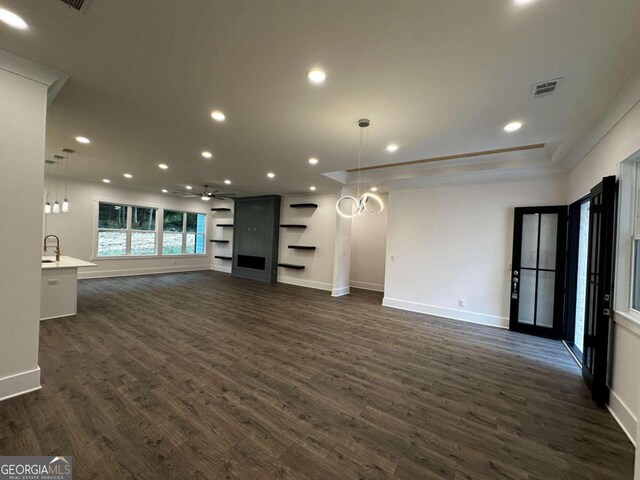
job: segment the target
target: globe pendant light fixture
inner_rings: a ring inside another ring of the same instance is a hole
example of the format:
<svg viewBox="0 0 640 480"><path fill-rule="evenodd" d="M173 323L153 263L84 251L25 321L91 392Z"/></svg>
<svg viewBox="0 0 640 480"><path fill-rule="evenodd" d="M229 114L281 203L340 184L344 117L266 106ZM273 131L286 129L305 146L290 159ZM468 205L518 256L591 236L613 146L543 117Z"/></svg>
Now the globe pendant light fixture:
<svg viewBox="0 0 640 480"><path fill-rule="evenodd" d="M49 177L47 177L46 193L45 197L44 212L46 214L50 214L52 211L52 206L49 200L50 186L51 182ZM51 160L45 160L45 172L47 168L47 167L55 163Z"/></svg>
<svg viewBox="0 0 640 480"><path fill-rule="evenodd" d="M61 209L62 213L69 213L69 203L67 197L68 171L69 155L76 152L72 149L64 148L63 151L66 155L65 172L64 195L63 201Z"/></svg>
<svg viewBox="0 0 640 480"><path fill-rule="evenodd" d="M53 155L56 163L56 191L55 200L52 206L52 210L50 211L54 214L57 214L61 212L61 206L58 200L59 182L60 184L59 170L60 162L65 158L60 155Z"/></svg>
<svg viewBox="0 0 640 480"><path fill-rule="evenodd" d="M361 189L360 174L363 150L363 145L368 139L368 128L370 124L370 119L361 119L357 122L360 129L360 141L358 161L358 168L357 191L356 197L350 196L342 196L336 203L336 210L339 215L345 218L353 218L365 212L376 214L381 213L384 209L384 205L381 198L373 193L364 193L360 195Z"/></svg>

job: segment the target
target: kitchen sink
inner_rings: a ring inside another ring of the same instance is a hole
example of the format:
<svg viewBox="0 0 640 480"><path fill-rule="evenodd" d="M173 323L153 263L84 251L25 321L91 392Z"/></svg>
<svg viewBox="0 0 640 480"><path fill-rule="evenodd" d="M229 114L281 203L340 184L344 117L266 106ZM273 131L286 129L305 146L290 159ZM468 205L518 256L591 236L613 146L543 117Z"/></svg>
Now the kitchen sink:
<svg viewBox="0 0 640 480"><path fill-rule="evenodd" d="M53 260L42 260L42 263L55 263L55 261Z"/></svg>

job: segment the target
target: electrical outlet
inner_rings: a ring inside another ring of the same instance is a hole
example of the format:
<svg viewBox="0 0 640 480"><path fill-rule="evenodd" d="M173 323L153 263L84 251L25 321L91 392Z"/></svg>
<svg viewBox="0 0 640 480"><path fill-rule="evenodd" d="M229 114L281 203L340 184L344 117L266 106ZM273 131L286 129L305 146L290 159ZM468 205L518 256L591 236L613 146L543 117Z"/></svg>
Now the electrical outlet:
<svg viewBox="0 0 640 480"><path fill-rule="evenodd" d="M462 299L460 299L458 300L458 304L460 307L464 307L465 305L465 301Z"/></svg>
<svg viewBox="0 0 640 480"><path fill-rule="evenodd" d="M395 255L391 255L390 258L391 261L395 261Z"/></svg>

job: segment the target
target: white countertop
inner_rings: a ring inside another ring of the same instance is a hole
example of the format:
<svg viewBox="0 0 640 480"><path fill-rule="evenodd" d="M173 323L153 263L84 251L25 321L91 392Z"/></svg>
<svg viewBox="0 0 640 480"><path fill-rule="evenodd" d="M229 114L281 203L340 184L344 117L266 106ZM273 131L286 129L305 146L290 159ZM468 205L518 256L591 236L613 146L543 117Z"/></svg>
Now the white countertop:
<svg viewBox="0 0 640 480"><path fill-rule="evenodd" d="M42 263L42 269L56 269L69 268L90 267L97 266L97 264L78 259L73 257L65 256L61 256L59 262L55 262L55 256L43 256L41 260L54 260L50 263Z"/></svg>

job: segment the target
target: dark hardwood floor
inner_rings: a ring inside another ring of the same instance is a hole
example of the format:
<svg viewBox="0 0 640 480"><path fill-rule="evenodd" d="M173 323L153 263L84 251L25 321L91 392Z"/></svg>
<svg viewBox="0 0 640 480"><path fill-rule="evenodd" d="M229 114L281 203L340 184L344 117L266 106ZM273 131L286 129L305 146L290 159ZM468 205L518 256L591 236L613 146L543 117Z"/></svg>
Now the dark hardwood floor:
<svg viewBox="0 0 640 480"><path fill-rule="evenodd" d="M216 271L81 281L79 287L79 313L76 317L41 322L41 362L43 390L0 403L0 455L72 454L76 479L172 478L195 479L537 479L632 479L633 448L610 414L593 406L578 370L560 343L506 331L380 307L381 294L361 291L336 299L324 292L281 284L270 285L240 280Z"/></svg>

